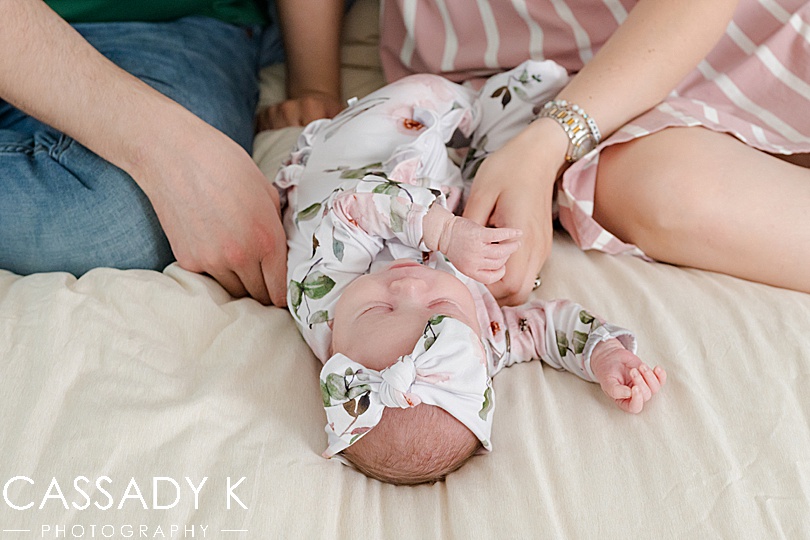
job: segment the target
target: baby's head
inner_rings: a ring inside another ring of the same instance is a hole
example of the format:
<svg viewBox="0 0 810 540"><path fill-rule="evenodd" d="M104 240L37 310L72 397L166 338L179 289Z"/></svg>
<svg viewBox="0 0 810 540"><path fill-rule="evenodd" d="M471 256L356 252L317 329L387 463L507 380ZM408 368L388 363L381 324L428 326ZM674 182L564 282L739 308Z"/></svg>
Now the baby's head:
<svg viewBox="0 0 810 540"><path fill-rule="evenodd" d="M492 393L474 300L466 286L452 274L420 265L412 261L398 259L381 271L368 274L356 280L343 292L334 312L332 354L321 375L323 397L329 421L330 446L325 455L329 457L337 453L367 475L395 484L413 484L439 480L460 466L483 446L488 449L492 412Z"/></svg>

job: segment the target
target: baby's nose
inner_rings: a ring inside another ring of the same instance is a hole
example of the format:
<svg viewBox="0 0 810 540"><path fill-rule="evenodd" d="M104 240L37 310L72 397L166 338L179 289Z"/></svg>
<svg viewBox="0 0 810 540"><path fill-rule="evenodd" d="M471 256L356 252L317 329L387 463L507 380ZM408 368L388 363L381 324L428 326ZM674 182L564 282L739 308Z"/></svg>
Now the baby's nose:
<svg viewBox="0 0 810 540"><path fill-rule="evenodd" d="M392 292L398 295L418 296L421 293L427 290L427 285L424 280L411 277L405 277L398 279L391 282L389 287Z"/></svg>

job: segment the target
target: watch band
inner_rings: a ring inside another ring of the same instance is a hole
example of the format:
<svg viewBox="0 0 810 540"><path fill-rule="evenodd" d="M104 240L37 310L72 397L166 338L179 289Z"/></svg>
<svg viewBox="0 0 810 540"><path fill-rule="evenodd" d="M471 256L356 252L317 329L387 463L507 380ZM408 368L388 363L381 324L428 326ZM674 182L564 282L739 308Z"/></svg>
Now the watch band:
<svg viewBox="0 0 810 540"><path fill-rule="evenodd" d="M601 135L595 121L576 105L571 105L565 100L553 100L545 103L536 118L546 117L554 119L562 127L569 139L569 143L565 158L566 162L573 163L595 148L601 140Z"/></svg>

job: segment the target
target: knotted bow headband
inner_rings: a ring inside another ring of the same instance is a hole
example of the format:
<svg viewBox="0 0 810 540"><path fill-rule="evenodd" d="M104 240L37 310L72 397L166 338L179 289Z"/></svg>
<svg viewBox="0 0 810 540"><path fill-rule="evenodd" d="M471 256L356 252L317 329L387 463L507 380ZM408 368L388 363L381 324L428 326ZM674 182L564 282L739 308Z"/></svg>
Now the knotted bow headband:
<svg viewBox="0 0 810 540"><path fill-rule="evenodd" d="M423 403L440 407L460 421L479 439L486 450L491 450L490 438L494 398L488 371L484 345L472 329L460 321L441 315L430 320L411 354L400 357L393 365L381 371L369 369L341 354L335 354L323 366L320 377L320 385L327 418L326 429L329 445L323 456L329 458L353 444L378 424L386 407L410 408Z"/></svg>

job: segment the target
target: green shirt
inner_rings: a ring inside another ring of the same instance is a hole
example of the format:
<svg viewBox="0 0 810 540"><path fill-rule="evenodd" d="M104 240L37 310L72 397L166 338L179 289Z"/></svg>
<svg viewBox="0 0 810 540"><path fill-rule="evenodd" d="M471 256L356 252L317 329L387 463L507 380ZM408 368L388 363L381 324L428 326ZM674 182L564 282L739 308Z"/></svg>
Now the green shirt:
<svg viewBox="0 0 810 540"><path fill-rule="evenodd" d="M207 16L235 24L264 24L267 20L263 11L255 0L138 0L134 1L120 0L46 0L47 4L62 17L71 23L82 22L147 21L167 21L193 15Z"/></svg>

